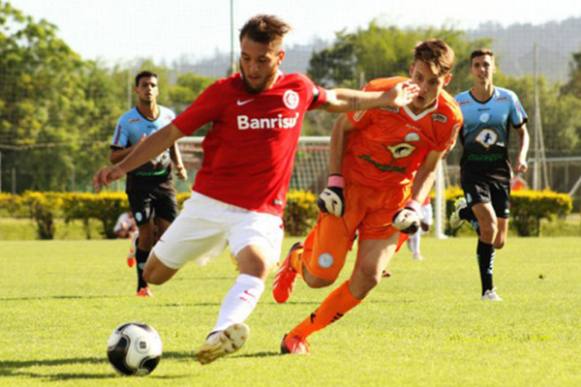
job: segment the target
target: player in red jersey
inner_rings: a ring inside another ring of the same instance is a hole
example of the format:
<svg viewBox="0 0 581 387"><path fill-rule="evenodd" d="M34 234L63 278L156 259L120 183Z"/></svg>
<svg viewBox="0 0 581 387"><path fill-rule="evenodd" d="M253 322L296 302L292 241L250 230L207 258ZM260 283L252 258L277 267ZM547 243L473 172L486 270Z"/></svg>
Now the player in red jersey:
<svg viewBox="0 0 581 387"><path fill-rule="evenodd" d="M191 134L205 123L211 122L213 126L203 141L204 161L195 181L191 198L185 202L182 212L153 248L146 265L144 275L149 284L161 284L167 281L189 260L206 260L221 253L227 243L236 259L241 273L223 300L216 325L196 355L198 361L205 364L240 348L246 341L249 331L244 322L253 310L264 289L264 281L271 266L278 261L283 235L282 213L284 208L302 122L306 111L317 108L338 112L362 110L382 106L404 106L419 92L417 86L404 82L387 91L364 92L344 89L323 90L302 74L282 74L278 69L285 55L281 44L290 27L276 16L260 15L249 20L240 31L241 56L240 61L241 72L216 82L205 90L192 105L169 125L147 138L125 159L113 166L101 169L93 179L96 188L120 178L127 172L154 156L181 137Z"/></svg>
<svg viewBox="0 0 581 387"><path fill-rule="evenodd" d="M462 122L461 112L453 98L443 89L450 82L454 56L453 50L440 40L429 40L419 44L415 49L414 59L410 72L412 81L420 87L420 93L407 105L400 108L375 108L341 116L334 126L331 141L329 185L320 196L318 203L322 211L316 225L304 242L294 246L277 273L273 287L273 296L278 303L286 302L290 296L296 276L300 273L308 286L317 288L331 285L337 278L355 239L358 234L358 254L351 277L330 294L313 313L283 337L280 350L284 353L302 354L309 352L307 337L337 320L360 303L381 280L382 272L401 242L400 233L415 233L419 227L419 208L431 189L437 164L454 142ZM407 79L396 77L372 80L364 90L388 91Z"/></svg>

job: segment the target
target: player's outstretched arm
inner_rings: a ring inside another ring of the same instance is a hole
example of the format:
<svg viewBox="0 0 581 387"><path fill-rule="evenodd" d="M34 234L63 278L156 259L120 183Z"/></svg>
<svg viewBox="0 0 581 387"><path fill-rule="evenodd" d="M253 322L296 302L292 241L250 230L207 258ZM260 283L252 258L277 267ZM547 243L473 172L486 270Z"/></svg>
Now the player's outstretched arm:
<svg viewBox="0 0 581 387"><path fill-rule="evenodd" d="M93 178L93 185L95 190L99 191L101 187L121 178L128 172L144 164L148 161L156 157L168 148L172 146L176 141L185 135L179 129L172 124L170 124L145 139L141 142L121 161L111 166L105 167L96 172Z"/></svg>
<svg viewBox="0 0 581 387"><path fill-rule="evenodd" d="M363 91L348 89L335 89L328 91L328 100L327 104L323 105L324 109L331 112L344 112L366 110L386 106L401 107L410 103L419 91L419 87L410 81L406 81L397 84L389 90L385 91Z"/></svg>

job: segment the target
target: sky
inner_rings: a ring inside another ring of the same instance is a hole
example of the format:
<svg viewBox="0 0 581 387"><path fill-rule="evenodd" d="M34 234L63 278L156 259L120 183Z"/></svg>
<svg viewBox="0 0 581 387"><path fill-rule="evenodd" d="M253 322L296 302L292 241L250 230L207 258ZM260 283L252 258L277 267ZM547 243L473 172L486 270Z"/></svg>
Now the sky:
<svg viewBox="0 0 581 387"><path fill-rule="evenodd" d="M577 0L554 0L543 2L527 0L488 0L484 1L450 0L213 0L7 0L15 7L36 19L44 18L59 27L59 35L68 45L85 59L100 59L110 63L130 61L136 58L152 58L156 60L169 62L181 58L192 60L211 57L217 51L230 53L230 4L233 3L235 35L248 18L259 13L275 14L286 20L294 29L286 38L286 44L307 44L318 38L332 40L336 31L344 30L351 31L366 27L373 18L382 23L402 27L435 26L451 26L461 29L476 29L480 23L493 22L506 26L515 23L541 24L550 21L560 21L568 18L581 16L581 2Z"/></svg>

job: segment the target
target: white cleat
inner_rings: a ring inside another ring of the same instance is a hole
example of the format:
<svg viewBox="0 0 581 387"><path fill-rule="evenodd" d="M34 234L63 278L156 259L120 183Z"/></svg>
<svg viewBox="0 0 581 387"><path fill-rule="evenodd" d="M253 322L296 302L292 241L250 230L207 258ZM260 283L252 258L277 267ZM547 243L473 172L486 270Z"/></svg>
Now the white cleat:
<svg viewBox="0 0 581 387"><path fill-rule="evenodd" d="M464 224L465 220L460 218L460 211L467 207L467 203L465 197L459 197L454 203L454 209L450 216L449 220L449 224L452 230L457 230Z"/></svg>
<svg viewBox="0 0 581 387"><path fill-rule="evenodd" d="M196 360L200 362L202 365L211 363L217 359L231 353L233 353L240 349L245 343L249 336L250 329L245 323L236 323L221 331L216 332L210 335L200 349L195 353Z"/></svg>
<svg viewBox="0 0 581 387"><path fill-rule="evenodd" d="M496 293L496 289L491 289L493 290L486 290L484 294L481 298L482 301L502 301L502 298Z"/></svg>

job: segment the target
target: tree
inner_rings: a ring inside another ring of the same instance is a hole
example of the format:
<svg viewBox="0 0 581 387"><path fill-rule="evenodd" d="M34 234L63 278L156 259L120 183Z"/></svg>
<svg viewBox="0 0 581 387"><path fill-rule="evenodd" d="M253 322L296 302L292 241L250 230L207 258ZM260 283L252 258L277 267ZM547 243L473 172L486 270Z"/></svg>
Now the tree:
<svg viewBox="0 0 581 387"><path fill-rule="evenodd" d="M84 61L58 37L56 26L44 20L36 21L14 8L8 3L0 0L0 80L0 142L3 152L3 170L17 170L17 192L29 189L48 190L61 190L72 189L72 185L88 179L97 160L102 162L107 146L102 143L104 133L114 127L114 118L120 111L118 102L110 91L116 86L107 77L106 70L96 62ZM7 181L5 172L2 177Z"/></svg>
<svg viewBox="0 0 581 387"><path fill-rule="evenodd" d="M575 96L577 98L581 99L581 51L576 53L572 54L573 58L570 64L569 81L562 87L561 91L563 94L567 94Z"/></svg>

